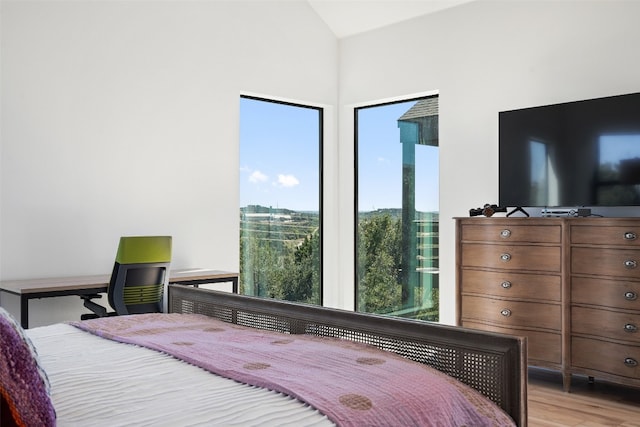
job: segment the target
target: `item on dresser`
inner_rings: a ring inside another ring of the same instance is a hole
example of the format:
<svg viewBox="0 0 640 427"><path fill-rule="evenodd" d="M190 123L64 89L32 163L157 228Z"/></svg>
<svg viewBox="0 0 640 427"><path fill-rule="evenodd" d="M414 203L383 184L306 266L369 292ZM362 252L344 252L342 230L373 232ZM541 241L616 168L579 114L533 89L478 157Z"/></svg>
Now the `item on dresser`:
<svg viewBox="0 0 640 427"><path fill-rule="evenodd" d="M473 208L469 210L469 214L471 217L475 216L484 215L485 217L489 217L493 216L496 212L507 212L507 207L500 207L495 204L486 204L481 208Z"/></svg>
<svg viewBox="0 0 640 427"><path fill-rule="evenodd" d="M507 213L506 217L510 217L515 214L517 213L521 213L525 216L527 217L531 216L529 214L524 208L520 207L516 207L513 209L508 213Z"/></svg>

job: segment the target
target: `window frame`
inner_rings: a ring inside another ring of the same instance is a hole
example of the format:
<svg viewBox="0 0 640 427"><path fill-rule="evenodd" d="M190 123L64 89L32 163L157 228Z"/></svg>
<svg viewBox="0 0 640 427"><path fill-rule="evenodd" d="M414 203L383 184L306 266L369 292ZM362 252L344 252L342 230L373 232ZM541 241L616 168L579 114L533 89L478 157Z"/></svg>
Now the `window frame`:
<svg viewBox="0 0 640 427"><path fill-rule="evenodd" d="M268 96L247 94L248 93L241 93L239 98L252 100L254 101L267 102L293 107L315 110L318 114L318 192L319 196L318 205L318 223L320 239L319 244L319 263L318 267L319 293L319 305L324 306L324 213L324 164L323 160L324 146L324 123L325 107L311 105L299 102L289 101ZM242 120L241 114L238 122ZM239 163L242 160L238 158ZM240 255L238 255L241 263Z"/></svg>
<svg viewBox="0 0 640 427"><path fill-rule="evenodd" d="M353 210L353 280L354 284L353 291L353 306L355 312L359 312L359 288L360 284L358 271L359 251L359 195L359 132L359 127L358 112L364 109L382 107L389 105L422 100L427 98L436 97L440 100L440 95L438 91L432 91L406 96L396 97L380 101L373 101L369 103L364 103L353 106L353 151L354 155L353 162L354 175L353 180L354 189ZM437 249L439 253L439 246Z"/></svg>

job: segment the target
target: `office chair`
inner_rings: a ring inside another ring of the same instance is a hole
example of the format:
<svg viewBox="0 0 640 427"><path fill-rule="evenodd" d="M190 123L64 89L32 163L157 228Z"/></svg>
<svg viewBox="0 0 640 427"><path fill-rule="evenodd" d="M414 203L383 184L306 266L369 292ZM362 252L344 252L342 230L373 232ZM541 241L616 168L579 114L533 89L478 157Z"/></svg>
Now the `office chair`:
<svg viewBox="0 0 640 427"><path fill-rule="evenodd" d="M101 298L101 294L95 294L80 296L84 301L84 306L93 312L81 316L82 320L91 318L118 315L146 313L163 311L163 292L168 279L168 272L171 259L172 236L137 236L133 237L121 237L116 258L107 293L109 305L116 311L108 313L107 308L92 301L96 298Z"/></svg>

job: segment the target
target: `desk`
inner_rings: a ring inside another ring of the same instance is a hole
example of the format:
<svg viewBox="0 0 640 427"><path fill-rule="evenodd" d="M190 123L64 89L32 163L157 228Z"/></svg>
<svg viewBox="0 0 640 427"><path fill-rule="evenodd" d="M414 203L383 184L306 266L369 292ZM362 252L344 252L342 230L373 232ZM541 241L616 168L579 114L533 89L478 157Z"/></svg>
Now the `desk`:
<svg viewBox="0 0 640 427"><path fill-rule="evenodd" d="M74 295L78 296L99 293L106 293L109 285L110 275L105 274L101 275L95 275L17 280L0 281L0 291L20 296L20 322L23 328L28 328L28 320L29 300L34 299ZM238 293L238 273L216 270L193 268L175 269L170 270L168 282L172 284L195 286L208 283L232 282L232 292Z"/></svg>

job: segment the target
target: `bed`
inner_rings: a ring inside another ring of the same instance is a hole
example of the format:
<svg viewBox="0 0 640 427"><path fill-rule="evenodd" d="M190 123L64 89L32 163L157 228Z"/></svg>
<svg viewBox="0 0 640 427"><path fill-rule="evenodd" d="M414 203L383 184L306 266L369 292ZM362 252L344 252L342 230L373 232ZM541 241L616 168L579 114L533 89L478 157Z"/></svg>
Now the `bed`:
<svg viewBox="0 0 640 427"><path fill-rule="evenodd" d="M20 344L3 342L0 375L8 377L7 369L22 372L16 384L2 384L1 425L48 425L71 426L93 425L239 426L422 425L527 425L526 372L526 339L429 323L251 297L171 284L168 289L169 313L115 317L41 327L22 331L17 324L12 325L25 346L25 355L8 354ZM28 359L31 354L35 368L16 366ZM9 336L3 328L3 341ZM21 375L27 369L32 375Z"/></svg>

